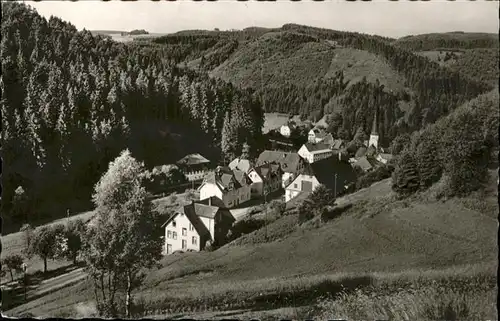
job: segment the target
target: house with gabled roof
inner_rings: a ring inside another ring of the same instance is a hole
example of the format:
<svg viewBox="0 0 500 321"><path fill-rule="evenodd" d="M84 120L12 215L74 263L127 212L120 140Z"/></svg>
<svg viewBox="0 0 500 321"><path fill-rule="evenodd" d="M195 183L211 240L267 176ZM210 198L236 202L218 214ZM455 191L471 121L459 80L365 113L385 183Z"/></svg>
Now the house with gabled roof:
<svg viewBox="0 0 500 321"><path fill-rule="evenodd" d="M371 157L363 156L354 161L352 164L353 167L359 167L362 171L367 172L373 170L377 165L377 161Z"/></svg>
<svg viewBox="0 0 500 321"><path fill-rule="evenodd" d="M201 180L210 169L211 162L203 156L197 153L191 154L185 156L176 162L176 164L179 168L182 171L189 181Z"/></svg>
<svg viewBox="0 0 500 321"><path fill-rule="evenodd" d="M336 157L330 157L307 165L302 173L300 174L286 186L285 193L285 201L287 202L291 200L301 193L312 193L318 186L323 185L332 190L338 195L348 189L349 185L356 181L356 174L352 167L348 162L340 160Z"/></svg>
<svg viewBox="0 0 500 321"><path fill-rule="evenodd" d="M215 196L222 200L227 208L232 208L251 199L251 186L252 182L246 173L237 169L232 170L228 167L218 166L213 172L209 172L205 177L204 180L198 189L200 193L200 200Z"/></svg>
<svg viewBox="0 0 500 321"><path fill-rule="evenodd" d="M248 174L249 178L252 180L251 191L252 196L261 196L265 193L271 193L280 189L282 185L282 172L279 164L275 162L270 162L272 163L267 163L251 168Z"/></svg>
<svg viewBox="0 0 500 321"><path fill-rule="evenodd" d="M262 165L266 163L270 163L275 162L279 165L282 172L282 187L284 188L287 182L298 174L304 167L306 163L300 156L298 153L286 152L277 151L265 150L259 156L256 162L256 166Z"/></svg>
<svg viewBox="0 0 500 321"><path fill-rule="evenodd" d="M329 145L322 143L312 143L308 142L299 149L298 154L305 160L309 163L313 163L319 160L327 158L333 155L333 151L331 149Z"/></svg>
<svg viewBox="0 0 500 321"><path fill-rule="evenodd" d="M166 255L179 251L183 252L188 251L201 251L209 244L221 245L225 243L227 234L235 220L229 210L225 208L194 202L175 212L161 227L165 229L164 246L163 253Z"/></svg>

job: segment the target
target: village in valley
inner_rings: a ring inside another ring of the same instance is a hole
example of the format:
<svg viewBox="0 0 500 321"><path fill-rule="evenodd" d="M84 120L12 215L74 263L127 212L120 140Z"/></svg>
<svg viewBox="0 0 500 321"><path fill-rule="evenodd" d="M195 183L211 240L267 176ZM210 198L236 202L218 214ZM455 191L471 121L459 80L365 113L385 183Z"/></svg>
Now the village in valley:
<svg viewBox="0 0 500 321"><path fill-rule="evenodd" d="M357 177L389 163L393 157L379 143L379 135L377 129L377 116L374 120L369 139L364 141L354 152L348 152L346 141L333 137L322 125L312 126L311 122L298 123L287 115L278 115L287 122L276 128L268 128L278 139L272 139L274 149L262 151L257 159L248 159L244 156L233 159L227 164L217 165L198 153L186 155L176 163L166 166L176 166L197 189L199 200L192 200L191 204L180 207L164 224L164 255L187 251L200 251L213 244L220 246L228 241L226 236L234 222L257 212L251 211L253 207L276 200L287 203L296 198L303 198L322 185L334 192L334 198L354 191ZM300 148L294 150L290 137L294 131L306 132L308 136L302 137L305 142ZM154 170L161 171L162 166L157 166Z"/></svg>
<svg viewBox="0 0 500 321"><path fill-rule="evenodd" d="M229 1L200 2L114 1L44 2L2 1L1 76L1 258L2 315L19 318L233 319L250 320L497 320L499 117L498 19L493 2L437 2L420 7L417 2L395 2L385 7L369 1L354 7L349 3L330 1L292 4L255 1L229 5Z"/></svg>

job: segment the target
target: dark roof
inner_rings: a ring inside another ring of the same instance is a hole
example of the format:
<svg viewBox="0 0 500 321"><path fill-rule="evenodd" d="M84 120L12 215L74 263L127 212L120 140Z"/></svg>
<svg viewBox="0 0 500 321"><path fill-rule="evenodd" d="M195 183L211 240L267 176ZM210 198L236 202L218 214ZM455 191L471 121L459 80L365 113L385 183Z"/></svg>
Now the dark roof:
<svg viewBox="0 0 500 321"><path fill-rule="evenodd" d="M195 201L195 203L204 204L214 206L216 206L220 208L227 208L223 201L219 198L216 196L211 196L211 197L201 200Z"/></svg>
<svg viewBox="0 0 500 321"><path fill-rule="evenodd" d="M181 215L185 215L191 223L199 235L200 239L211 240L210 232L197 214L194 208L194 204L185 205L181 210L177 212L168 219L162 226L163 229L167 225L173 220L177 217Z"/></svg>
<svg viewBox="0 0 500 321"><path fill-rule="evenodd" d="M273 163L267 163L253 168L257 173L259 176L265 180L270 178L273 176L280 176L281 172L279 164L275 162L271 162Z"/></svg>
<svg viewBox="0 0 500 321"><path fill-rule="evenodd" d="M363 146L361 147L357 150L355 154L355 158L359 158L365 156L366 152L367 152L367 148Z"/></svg>
<svg viewBox="0 0 500 321"><path fill-rule="evenodd" d="M280 166L282 171L287 172L297 172L300 162L302 162L302 158L296 153L285 152L275 151L266 150L260 154L256 164L257 167L266 163L277 162Z"/></svg>
<svg viewBox="0 0 500 321"><path fill-rule="evenodd" d="M335 140L334 139L331 133L328 133L323 139L321 142L330 146L334 143Z"/></svg>
<svg viewBox="0 0 500 321"><path fill-rule="evenodd" d="M340 191L344 189L344 185L354 182L356 179L356 174L354 170L350 164L345 161L341 161L336 157L332 157L320 160L311 164L307 164L305 169L304 174L313 176L317 179L319 183L325 185L327 188L334 189L335 183L335 174L337 174L336 185L337 191Z"/></svg>
<svg viewBox="0 0 500 321"><path fill-rule="evenodd" d="M208 173L205 177L204 182L211 183L219 186L223 189L227 189L232 182L235 188L237 189L242 187L242 185L247 185L251 183L250 179L248 177L245 172L236 169L232 170L227 167L220 166L214 171Z"/></svg>
<svg viewBox="0 0 500 321"><path fill-rule="evenodd" d="M246 172L236 169L234 170L233 171L233 176L236 181L241 185L243 186L246 185L251 184L251 181L246 173Z"/></svg>
<svg viewBox="0 0 500 321"><path fill-rule="evenodd" d="M353 166L357 166L361 168L361 169L365 171L369 170L373 168L375 164L375 161L371 159L366 157L367 156L363 156L356 160L356 161L353 165Z"/></svg>
<svg viewBox="0 0 500 321"><path fill-rule="evenodd" d="M197 209L195 208L195 204L190 204L185 206L184 206L183 210L185 215L186 215L200 236L200 238L203 238L211 240L211 236L210 232L197 214ZM214 208L217 209L219 208Z"/></svg>
<svg viewBox="0 0 500 321"><path fill-rule="evenodd" d="M199 203L195 203L191 204L194 206L195 213L199 216L213 219L219 209L219 207L215 206L207 205Z"/></svg>
<svg viewBox="0 0 500 321"><path fill-rule="evenodd" d="M309 142L305 144L304 144L309 152L314 152L324 150L331 150L329 145L322 142L317 143L313 143Z"/></svg>
<svg viewBox="0 0 500 321"><path fill-rule="evenodd" d="M205 164L210 163L210 161L201 155L197 153L195 154L191 154L187 155L175 163L177 163L178 165L191 166L189 165Z"/></svg>

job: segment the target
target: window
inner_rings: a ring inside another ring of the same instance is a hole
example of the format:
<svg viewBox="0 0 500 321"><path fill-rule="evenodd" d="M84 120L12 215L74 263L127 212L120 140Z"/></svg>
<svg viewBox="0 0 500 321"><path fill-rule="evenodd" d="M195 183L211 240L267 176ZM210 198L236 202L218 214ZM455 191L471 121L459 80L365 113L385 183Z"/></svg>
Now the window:
<svg viewBox="0 0 500 321"><path fill-rule="evenodd" d="M190 222L189 224L189 229L190 231L194 231L194 227Z"/></svg>
<svg viewBox="0 0 500 321"><path fill-rule="evenodd" d="M172 246L171 244L167 244L166 247L167 254L173 253L172 252Z"/></svg>
<svg viewBox="0 0 500 321"><path fill-rule="evenodd" d="M168 230L167 231L167 238L172 238L172 231Z"/></svg>
<svg viewBox="0 0 500 321"><path fill-rule="evenodd" d="M176 223L175 219L172 223L172 226L175 227L176 227Z"/></svg>
<svg viewBox="0 0 500 321"><path fill-rule="evenodd" d="M187 235L187 229L186 228L182 228L182 235L185 236Z"/></svg>
<svg viewBox="0 0 500 321"><path fill-rule="evenodd" d="M294 184L294 188L298 188L297 184Z"/></svg>
<svg viewBox="0 0 500 321"><path fill-rule="evenodd" d="M177 234L174 230L172 237L173 235L173 239L176 240L177 240Z"/></svg>
<svg viewBox="0 0 500 321"><path fill-rule="evenodd" d="M183 239L182 242L182 249L186 249L187 247L187 241Z"/></svg>
<svg viewBox="0 0 500 321"><path fill-rule="evenodd" d="M192 238L192 243L193 245L197 245L197 238L198 237L194 236Z"/></svg>

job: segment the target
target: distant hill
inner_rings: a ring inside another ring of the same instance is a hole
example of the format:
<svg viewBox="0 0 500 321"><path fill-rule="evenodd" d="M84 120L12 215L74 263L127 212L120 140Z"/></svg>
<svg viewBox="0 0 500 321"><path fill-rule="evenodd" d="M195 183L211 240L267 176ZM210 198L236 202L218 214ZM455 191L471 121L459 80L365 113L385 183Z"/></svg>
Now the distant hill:
<svg viewBox="0 0 500 321"><path fill-rule="evenodd" d="M367 134L370 130L376 107L384 114L382 122L383 140L389 141L402 131L419 129L426 124L433 122L457 106L492 88L497 73L493 50L486 53L473 49L452 67L422 56L423 52L415 53L410 44L429 41L433 43L422 48L433 48L446 45L468 41L470 47L495 46L492 35L451 33L442 41L434 35L428 36L424 35L393 39L379 36L317 28L293 24L287 24L279 28L267 28L251 27L237 31L188 30L151 39L150 43L162 49L165 55L176 61L179 67L207 73L211 76L254 91L263 102L265 112L296 114L314 121L322 118L330 124L328 116L338 114L331 130L336 135L350 140L358 128L362 127ZM476 72L473 67L474 61L480 61L482 66Z"/></svg>
<svg viewBox="0 0 500 321"><path fill-rule="evenodd" d="M435 33L404 37L392 42L396 46L409 50L426 57L442 66L478 81L490 84L494 86L498 85L499 71L498 60L499 62L499 43L498 34L482 33L449 32L451 33Z"/></svg>
<svg viewBox="0 0 500 321"><path fill-rule="evenodd" d="M433 33L410 36L400 38L393 42L394 45L410 50L414 51L435 50L441 48L470 49L477 48L498 48L499 46L498 34L488 33L455 32L450 32L448 33Z"/></svg>
<svg viewBox="0 0 500 321"><path fill-rule="evenodd" d="M105 35L121 34L125 31L109 30L91 30L90 32L94 35L100 35L98 34Z"/></svg>

